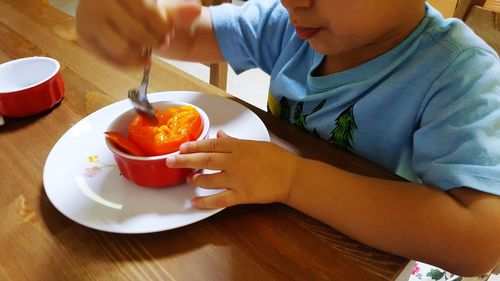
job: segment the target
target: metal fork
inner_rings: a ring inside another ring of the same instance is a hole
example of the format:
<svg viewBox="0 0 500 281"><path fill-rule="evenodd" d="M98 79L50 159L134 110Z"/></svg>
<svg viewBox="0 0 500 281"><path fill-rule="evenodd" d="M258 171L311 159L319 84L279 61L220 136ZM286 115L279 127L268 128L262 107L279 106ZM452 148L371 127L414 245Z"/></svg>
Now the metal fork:
<svg viewBox="0 0 500 281"><path fill-rule="evenodd" d="M128 97L132 104L136 112L141 115L156 123L158 122L154 109L148 100L147 95L147 89L149 80L149 76L151 65L151 56L152 50L150 46L144 50L143 55L144 57L148 58L148 61L144 67L143 77L141 83L139 87L128 91Z"/></svg>

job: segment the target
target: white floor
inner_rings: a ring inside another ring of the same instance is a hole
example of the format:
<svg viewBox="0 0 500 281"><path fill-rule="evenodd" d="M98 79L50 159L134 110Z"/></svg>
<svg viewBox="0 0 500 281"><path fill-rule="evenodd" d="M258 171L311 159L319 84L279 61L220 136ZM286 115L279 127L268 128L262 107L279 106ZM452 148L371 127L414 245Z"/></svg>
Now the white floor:
<svg viewBox="0 0 500 281"><path fill-rule="evenodd" d="M228 75L227 92L241 99L262 109L266 109L267 96L269 85L269 76L258 69L250 70L238 75L230 68ZM209 68L203 64L170 60L165 60L169 63L183 70L200 79L209 82ZM76 8L78 1L76 0L50 0L51 5L71 15L75 15ZM240 5L245 2L239 0L233 0L233 4Z"/></svg>

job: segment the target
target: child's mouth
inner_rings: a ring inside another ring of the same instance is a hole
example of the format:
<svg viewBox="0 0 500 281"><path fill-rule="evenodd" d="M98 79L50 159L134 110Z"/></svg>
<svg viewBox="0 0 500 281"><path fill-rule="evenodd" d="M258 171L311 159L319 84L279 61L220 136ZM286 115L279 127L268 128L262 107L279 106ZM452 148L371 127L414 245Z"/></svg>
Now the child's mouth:
<svg viewBox="0 0 500 281"><path fill-rule="evenodd" d="M321 28L313 28L299 27L295 27L296 31L298 37L303 40L307 40L314 36L320 29Z"/></svg>

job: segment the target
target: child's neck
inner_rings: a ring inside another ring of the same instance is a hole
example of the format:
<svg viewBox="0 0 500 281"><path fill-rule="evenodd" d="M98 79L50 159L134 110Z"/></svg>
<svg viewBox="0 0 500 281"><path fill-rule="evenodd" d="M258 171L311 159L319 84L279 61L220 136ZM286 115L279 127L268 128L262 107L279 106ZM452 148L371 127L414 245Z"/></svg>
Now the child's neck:
<svg viewBox="0 0 500 281"><path fill-rule="evenodd" d="M407 38L417 27L425 16L425 11L422 11L422 13L417 15L411 20L387 33L388 34L385 38L381 38L372 44L363 46L362 48L350 50L351 51L338 54L325 55L324 59L314 72L314 76L322 76L336 73L350 69L360 65L369 61L391 50Z"/></svg>

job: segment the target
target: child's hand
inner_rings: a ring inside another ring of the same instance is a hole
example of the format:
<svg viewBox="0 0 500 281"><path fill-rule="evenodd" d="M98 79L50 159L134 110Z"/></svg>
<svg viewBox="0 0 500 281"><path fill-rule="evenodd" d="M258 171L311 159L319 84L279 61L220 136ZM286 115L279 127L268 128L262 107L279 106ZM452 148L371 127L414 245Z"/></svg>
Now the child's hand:
<svg viewBox="0 0 500 281"><path fill-rule="evenodd" d="M195 142L186 143L181 146L180 155L167 159L167 166L176 168L185 167L190 168L220 170L220 172L213 174L194 174L188 177L188 184L213 189L227 189L227 190L212 196L194 198L192 204L199 208L217 208L246 203L259 203L286 202L291 184L297 168L299 157L269 142L241 140L227 136L224 132L219 131L216 139L211 139Z"/></svg>
<svg viewBox="0 0 500 281"><path fill-rule="evenodd" d="M139 66L145 63L146 58L142 58L143 47L156 47L162 45L171 34L176 25L185 25L190 26L201 12L201 6L198 0L189 0L177 1L173 4L166 6L164 1L157 4L155 0L131 0L127 1L117 0L80 0L76 16L76 29L82 43L93 52L107 60L119 66Z"/></svg>

